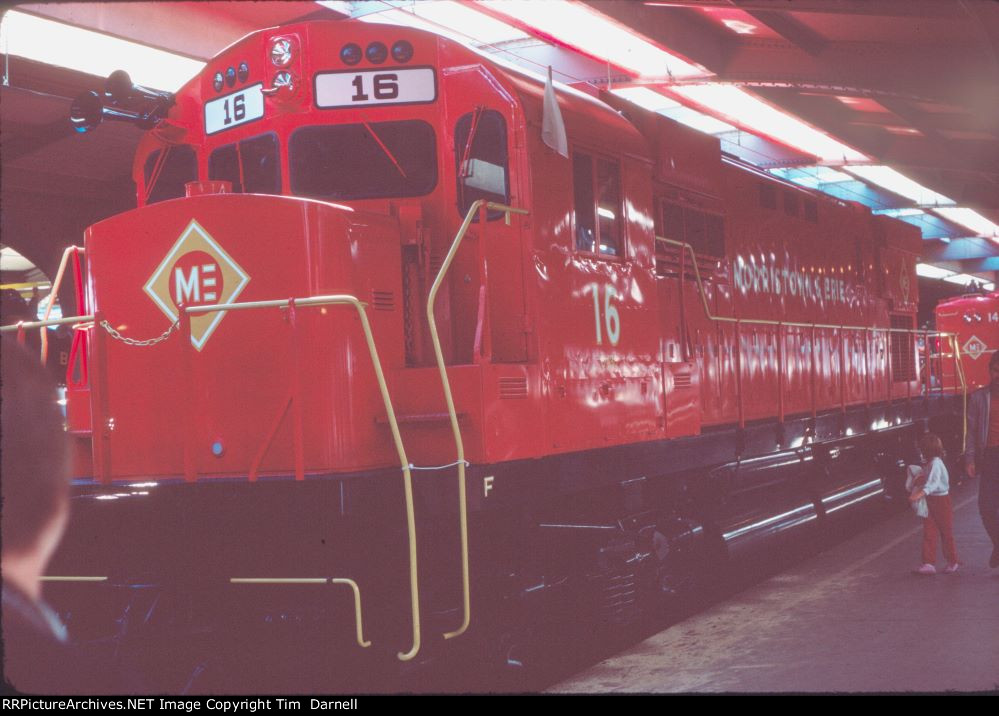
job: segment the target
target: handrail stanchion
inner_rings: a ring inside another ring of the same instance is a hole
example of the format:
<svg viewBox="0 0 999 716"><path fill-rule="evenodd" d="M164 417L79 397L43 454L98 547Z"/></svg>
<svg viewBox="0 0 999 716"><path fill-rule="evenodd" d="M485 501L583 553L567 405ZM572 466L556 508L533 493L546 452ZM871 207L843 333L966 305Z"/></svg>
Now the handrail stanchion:
<svg viewBox="0 0 999 716"><path fill-rule="evenodd" d="M506 212L508 221L510 213L527 214L526 210L516 208L479 199L472 203L441 266L429 292L426 312L436 359L442 384L457 452L460 524L461 532L462 587L463 595L463 620L458 629L444 634L445 639L457 637L466 631L470 623L470 593L468 555L467 504L466 485L465 455L459 426L435 319L434 310L437 295L446 274L477 212L492 209Z"/></svg>
<svg viewBox="0 0 999 716"><path fill-rule="evenodd" d="M741 320L736 320L735 325L736 365L736 385L738 412L738 422L740 430L745 428L744 401L742 360L741 351Z"/></svg>
<svg viewBox="0 0 999 716"><path fill-rule="evenodd" d="M870 357L870 331L868 327L863 333L864 347L864 377L865 399L865 407L870 408L871 402L871 395L870 376L871 372Z"/></svg>
<svg viewBox="0 0 999 716"><path fill-rule="evenodd" d="M785 420L784 387L784 372L785 368L784 349L784 338L783 323L778 323L777 329L778 349L777 361L778 377L778 421L782 428Z"/></svg>
<svg viewBox="0 0 999 716"><path fill-rule="evenodd" d="M846 342L844 326L840 324L838 337L839 361L840 398L841 404L841 414L845 416L846 412L846 374L845 351Z"/></svg>
<svg viewBox="0 0 999 716"><path fill-rule="evenodd" d="M893 396L894 374L891 357L891 340L890 329L885 329L885 340L887 352L887 366L886 370L887 386L887 400L889 408L893 406Z"/></svg>
<svg viewBox="0 0 999 716"><path fill-rule="evenodd" d="M191 483L197 481L196 432L196 424L198 413L196 407L197 393L194 387L195 380L194 369L191 317L186 308L182 303L179 307L179 323L181 362L185 387L187 412L184 429L184 480Z"/></svg>
<svg viewBox="0 0 999 716"><path fill-rule="evenodd" d="M304 430L301 381L301 344L300 346L301 336L294 298L290 298L288 304L288 311L287 318L290 323L293 360L292 390L293 441L295 469L295 480L304 482Z"/></svg>
<svg viewBox="0 0 999 716"><path fill-rule="evenodd" d="M110 433L108 396L107 335L102 329L94 332L94 357L97 368L95 378L91 385L91 421L93 441L93 457L95 472L100 482L105 485L111 483L111 474ZM104 321L103 314L99 311L94 314L95 324L99 326Z"/></svg>
<svg viewBox="0 0 999 716"><path fill-rule="evenodd" d="M45 313L42 319L44 321L49 320L55 299L61 283L70 255L78 251L83 251L82 247L72 246L68 246L64 251L60 261L56 276L51 286L49 294ZM47 332L43 330L40 336L40 360L43 366L47 362L48 342ZM82 305L77 308L82 308Z"/></svg>
<svg viewBox="0 0 999 716"><path fill-rule="evenodd" d="M811 396L813 428L817 419L817 376L816 357L817 353L816 338L816 327L814 323L811 326L811 358L810 362L811 374Z"/></svg>

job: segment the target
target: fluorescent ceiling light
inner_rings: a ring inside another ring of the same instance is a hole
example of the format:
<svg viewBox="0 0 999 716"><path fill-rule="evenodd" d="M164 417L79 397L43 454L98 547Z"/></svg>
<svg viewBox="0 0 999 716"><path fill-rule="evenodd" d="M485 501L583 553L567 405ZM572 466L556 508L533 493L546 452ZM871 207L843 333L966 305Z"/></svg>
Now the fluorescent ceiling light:
<svg viewBox="0 0 999 716"><path fill-rule="evenodd" d="M914 208L901 208L899 209L882 209L873 211L874 214L888 216L894 218L908 217L912 216L926 214L922 209Z"/></svg>
<svg viewBox="0 0 999 716"><path fill-rule="evenodd" d="M29 271L35 268L35 265L21 254L11 247L3 246L0 250L0 271L20 272Z"/></svg>
<svg viewBox="0 0 999 716"><path fill-rule="evenodd" d="M677 57L606 16L580 3L562 0L484 0L477 4L511 18L584 54L598 58L633 72L640 76L665 78L670 75L675 78L702 77L710 73Z"/></svg>
<svg viewBox="0 0 999 716"><path fill-rule="evenodd" d="M854 177L829 167L817 165L813 166L769 169L775 175L803 186L810 188L819 188L825 185L849 181L857 181Z"/></svg>
<svg viewBox="0 0 999 716"><path fill-rule="evenodd" d="M980 283L985 283L984 279L979 278L968 274L954 274L944 277L943 280L949 282L966 286L973 281Z"/></svg>
<svg viewBox="0 0 999 716"><path fill-rule="evenodd" d="M433 0L398 7L387 6L385 10L361 15L357 19L366 22L404 25L433 32L476 47L529 38L528 34L509 24L452 0Z"/></svg>
<svg viewBox="0 0 999 716"><path fill-rule="evenodd" d="M918 263L916 266L916 272L918 276L939 279L946 278L955 274L954 272L937 266L923 263Z"/></svg>
<svg viewBox="0 0 999 716"><path fill-rule="evenodd" d="M612 93L625 99L645 109L655 112L681 106L679 103L653 90L646 87L626 87L628 88L612 89Z"/></svg>
<svg viewBox="0 0 999 716"><path fill-rule="evenodd" d="M977 233L977 235L999 241L999 226L977 212L969 208L958 207L946 208L934 208L934 211L951 221L959 224Z"/></svg>
<svg viewBox="0 0 999 716"><path fill-rule="evenodd" d="M715 134L731 131L737 131L737 128L720 120L683 105L647 87L627 87L629 88L613 89L611 92L648 110L659 113L669 118L684 124L704 133Z"/></svg>
<svg viewBox="0 0 999 716"><path fill-rule="evenodd" d="M347 0L317 0L317 4L348 16L352 15L353 9L352 3Z"/></svg>
<svg viewBox="0 0 999 716"><path fill-rule="evenodd" d="M661 112L666 116L695 129L713 135L733 131L737 131L737 127L722 121L716 118L688 107L680 106Z"/></svg>
<svg viewBox="0 0 999 716"><path fill-rule="evenodd" d="M944 205L954 205L954 201L947 197L923 186L889 167L881 165L862 165L858 166L845 166L845 170L869 182L894 193L907 198L922 206Z"/></svg>
<svg viewBox="0 0 999 716"><path fill-rule="evenodd" d="M174 92L204 67L205 63L162 50L78 27L38 17L11 9L4 14L0 30L0 48L3 52L51 65L63 67L103 77L118 69L125 69L135 83L144 86Z"/></svg>
<svg viewBox="0 0 999 716"><path fill-rule="evenodd" d="M859 161L867 160L866 156L805 123L799 119L776 108L736 86L708 83L703 84L675 86L671 91L688 99L716 114L725 116L741 127L766 136L786 145L805 152L828 162Z"/></svg>
<svg viewBox="0 0 999 716"><path fill-rule="evenodd" d="M407 11L460 32L474 39L480 44L490 44L529 38L528 34L507 23L452 0L440 0L436 1L416 3L400 8Z"/></svg>

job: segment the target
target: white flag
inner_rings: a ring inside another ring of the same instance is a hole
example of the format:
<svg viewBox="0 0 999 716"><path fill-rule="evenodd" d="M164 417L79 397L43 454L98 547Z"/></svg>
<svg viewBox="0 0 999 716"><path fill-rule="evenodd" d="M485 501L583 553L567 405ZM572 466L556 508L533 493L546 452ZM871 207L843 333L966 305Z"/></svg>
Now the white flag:
<svg viewBox="0 0 999 716"><path fill-rule="evenodd" d="M542 139L545 144L564 157L568 158L568 143L564 123L553 86L552 69L549 65L547 80L545 88L543 107Z"/></svg>

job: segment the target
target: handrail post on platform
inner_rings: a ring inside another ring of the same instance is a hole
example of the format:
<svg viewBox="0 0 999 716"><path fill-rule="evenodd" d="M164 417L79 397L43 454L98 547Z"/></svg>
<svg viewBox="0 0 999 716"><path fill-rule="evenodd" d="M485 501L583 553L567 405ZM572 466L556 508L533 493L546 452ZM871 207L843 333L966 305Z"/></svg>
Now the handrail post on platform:
<svg viewBox="0 0 999 716"><path fill-rule="evenodd" d="M182 302L178 307L182 374L186 397L186 412L184 429L184 478L186 482L192 483L197 481L196 430L196 424L198 413L196 408L197 394L195 387L195 373L193 356L194 346L192 340L191 316Z"/></svg>
<svg viewBox="0 0 999 716"><path fill-rule="evenodd" d="M436 360L441 380L457 452L458 481L461 546L463 613L462 624L455 630L444 634L445 639L457 637L466 631L470 623L471 614L468 545L466 476L464 448L457 416L435 319L434 310L438 292L476 213L491 209L505 212L507 221L512 213L527 215L529 211L479 199L471 204L433 283L428 296L426 312Z"/></svg>

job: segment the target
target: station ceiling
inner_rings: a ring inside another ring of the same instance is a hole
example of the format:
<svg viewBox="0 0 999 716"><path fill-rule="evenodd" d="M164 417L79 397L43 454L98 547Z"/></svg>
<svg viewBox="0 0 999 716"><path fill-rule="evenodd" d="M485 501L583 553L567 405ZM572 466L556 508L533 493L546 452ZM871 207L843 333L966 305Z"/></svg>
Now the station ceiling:
<svg viewBox="0 0 999 716"><path fill-rule="evenodd" d="M925 262L994 281L999 277L999 239L990 228L969 228L946 211L953 207L972 209L994 225L999 223L999 3L983 0L657 0L643 1L589 0L583 10L677 58L673 72L649 71L608 45L611 34L573 32L530 9L556 4L537 1L521 8L508 2L424 3L367 0L352 2L172 2L26 4L14 11L108 34L203 62L250 31L309 18L366 21L406 21L458 36L482 51L540 72L551 66L558 80L661 104L661 113L698 124L721 140L722 149L785 178L893 214L922 228ZM130 160L141 132L129 124L107 123L82 141L67 125L70 100L84 90L102 90L104 78L11 54L4 54L4 81L0 98L0 139L2 143L3 239L45 270L65 245L79 242L84 226L134 204ZM736 94L781 109L843 145L841 160L786 140L778 130L747 122L751 110L711 102ZM930 191L930 199L873 181L863 165L887 166ZM470 21L469 10L515 29L507 35Z"/></svg>

